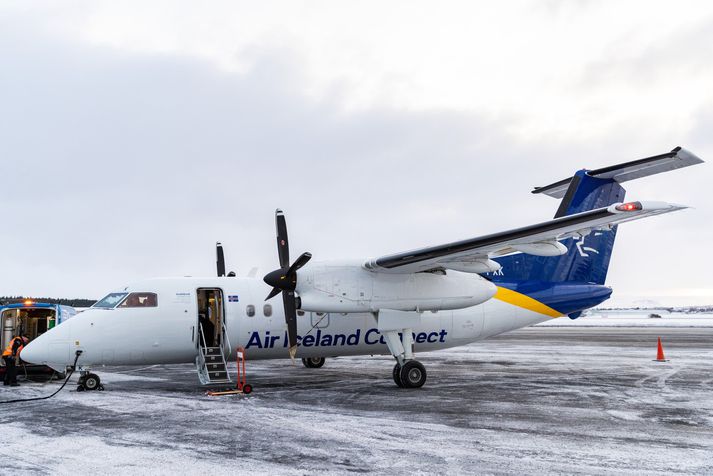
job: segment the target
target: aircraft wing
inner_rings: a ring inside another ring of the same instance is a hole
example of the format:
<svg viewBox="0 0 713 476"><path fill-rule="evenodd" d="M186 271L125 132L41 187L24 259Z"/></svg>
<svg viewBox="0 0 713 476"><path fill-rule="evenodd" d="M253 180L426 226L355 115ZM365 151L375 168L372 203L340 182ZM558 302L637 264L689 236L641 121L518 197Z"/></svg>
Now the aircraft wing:
<svg viewBox="0 0 713 476"><path fill-rule="evenodd" d="M369 270L392 273L410 273L441 269L448 269L479 273L496 270L500 266L488 258L519 252L541 256L558 256L566 253L567 249L559 240L587 235L592 231L607 230L616 225L629 221L679 210L688 207L662 202L638 202L616 203L607 207L582 212L523 227L460 241L380 257L367 261L364 266Z"/></svg>

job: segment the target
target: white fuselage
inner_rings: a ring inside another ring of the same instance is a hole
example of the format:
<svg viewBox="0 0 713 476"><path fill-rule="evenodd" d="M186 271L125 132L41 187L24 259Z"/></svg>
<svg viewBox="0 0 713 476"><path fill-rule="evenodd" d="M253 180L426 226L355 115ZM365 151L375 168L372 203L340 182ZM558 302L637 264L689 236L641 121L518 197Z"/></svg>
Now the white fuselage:
<svg viewBox="0 0 713 476"><path fill-rule="evenodd" d="M146 308L89 309L38 338L23 351L22 359L35 363L44 363L61 370L74 361L75 350L83 350L80 366L157 364L194 362L199 346L197 293L199 289L214 289L222 291L226 349L231 349L228 358L235 358L235 348L244 347L248 359L274 359L289 358L282 299L277 298L265 303L269 288L258 279L233 277L187 278L160 278L143 281L121 290L125 292L152 292L158 295L158 306ZM413 312L414 351L418 353L462 345L546 320L553 317L500 300L497 295L484 303L463 309ZM389 350L377 327L377 321L374 313L324 313L301 311L297 315L299 342L297 357L390 354Z"/></svg>

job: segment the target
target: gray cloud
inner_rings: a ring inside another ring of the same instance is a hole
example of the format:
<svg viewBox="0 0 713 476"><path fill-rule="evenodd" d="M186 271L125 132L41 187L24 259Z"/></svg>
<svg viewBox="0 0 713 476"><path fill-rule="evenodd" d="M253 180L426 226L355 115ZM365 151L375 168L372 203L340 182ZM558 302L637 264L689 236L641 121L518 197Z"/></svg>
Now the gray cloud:
<svg viewBox="0 0 713 476"><path fill-rule="evenodd" d="M678 83L682 94L686 92L686 83L700 75L710 75L710 59L713 54L713 17L705 15L695 21L695 27L664 32L642 45L641 28L646 25L642 22L632 22L630 29L617 38L601 38L606 43L600 58L593 59L582 71L576 73L576 78L573 82L575 88L585 94L616 82L636 88L654 89L657 84L667 81L674 81ZM651 101L657 101L652 96Z"/></svg>
<svg viewBox="0 0 713 476"><path fill-rule="evenodd" d="M583 166L595 167L665 151L677 144L640 141L632 143L613 132L608 144L565 144L518 143L504 133L511 117L492 121L478 115L439 110L416 113L387 107L345 113L339 87L319 101L300 94L304 80L296 54L288 50L260 51L252 68L242 75L219 72L206 62L167 55L135 55L63 41L25 24L0 29L0 105L0 146L5 228L0 239L3 268L0 284L4 294L95 296L126 281L156 275L213 274L213 243L218 239L226 243L229 265L244 274L253 264L267 270L275 265L273 210L279 206L287 211L293 251L311 250L318 259L370 256L462 238L551 217L557 202L528 194L532 187L563 178ZM636 250L610 277L626 291L628 278L639 276L651 285L710 287L713 283L707 272L663 277L663 281L646 281L651 249L661 251L657 237L647 251ZM625 233L633 238L664 232L669 243L693 242L698 220L688 217L665 223L666 218ZM682 175L657 181L641 190L677 190ZM695 253L669 251L669 259L695 259ZM706 151L712 149L709 137L693 134ZM629 237L621 247L629 249Z"/></svg>

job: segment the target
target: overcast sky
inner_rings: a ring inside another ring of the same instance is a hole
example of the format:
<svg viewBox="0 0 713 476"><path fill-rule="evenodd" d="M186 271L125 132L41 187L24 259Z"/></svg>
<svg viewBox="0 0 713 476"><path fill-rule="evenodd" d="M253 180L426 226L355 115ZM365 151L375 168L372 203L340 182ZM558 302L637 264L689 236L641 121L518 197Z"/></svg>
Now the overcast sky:
<svg viewBox="0 0 713 476"><path fill-rule="evenodd" d="M669 151L678 144L713 162L713 3L709 2L508 2L355 2L34 1L0 2L0 172L3 182L0 293L95 298L129 281L156 276L215 274L214 242L225 244L228 267L243 275L256 265L262 274L277 266L274 232L274 208L286 210L293 256L311 250L315 260L374 256L470 237L549 219L557 208L557 200L529 194L532 187L563 179L582 167L596 168ZM627 183L628 198L662 200L692 205L695 209L624 225L619 232L608 282L615 289L613 304L652 299L662 303L713 303L713 163Z"/></svg>

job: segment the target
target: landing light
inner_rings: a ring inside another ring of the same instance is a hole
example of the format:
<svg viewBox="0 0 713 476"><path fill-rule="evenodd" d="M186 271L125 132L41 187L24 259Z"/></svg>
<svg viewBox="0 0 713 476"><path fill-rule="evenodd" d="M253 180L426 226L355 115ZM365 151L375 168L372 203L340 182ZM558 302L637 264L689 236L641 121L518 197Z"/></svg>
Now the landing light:
<svg viewBox="0 0 713 476"><path fill-rule="evenodd" d="M640 202L629 202L616 206L615 208L619 211L637 211L642 210L642 206Z"/></svg>

